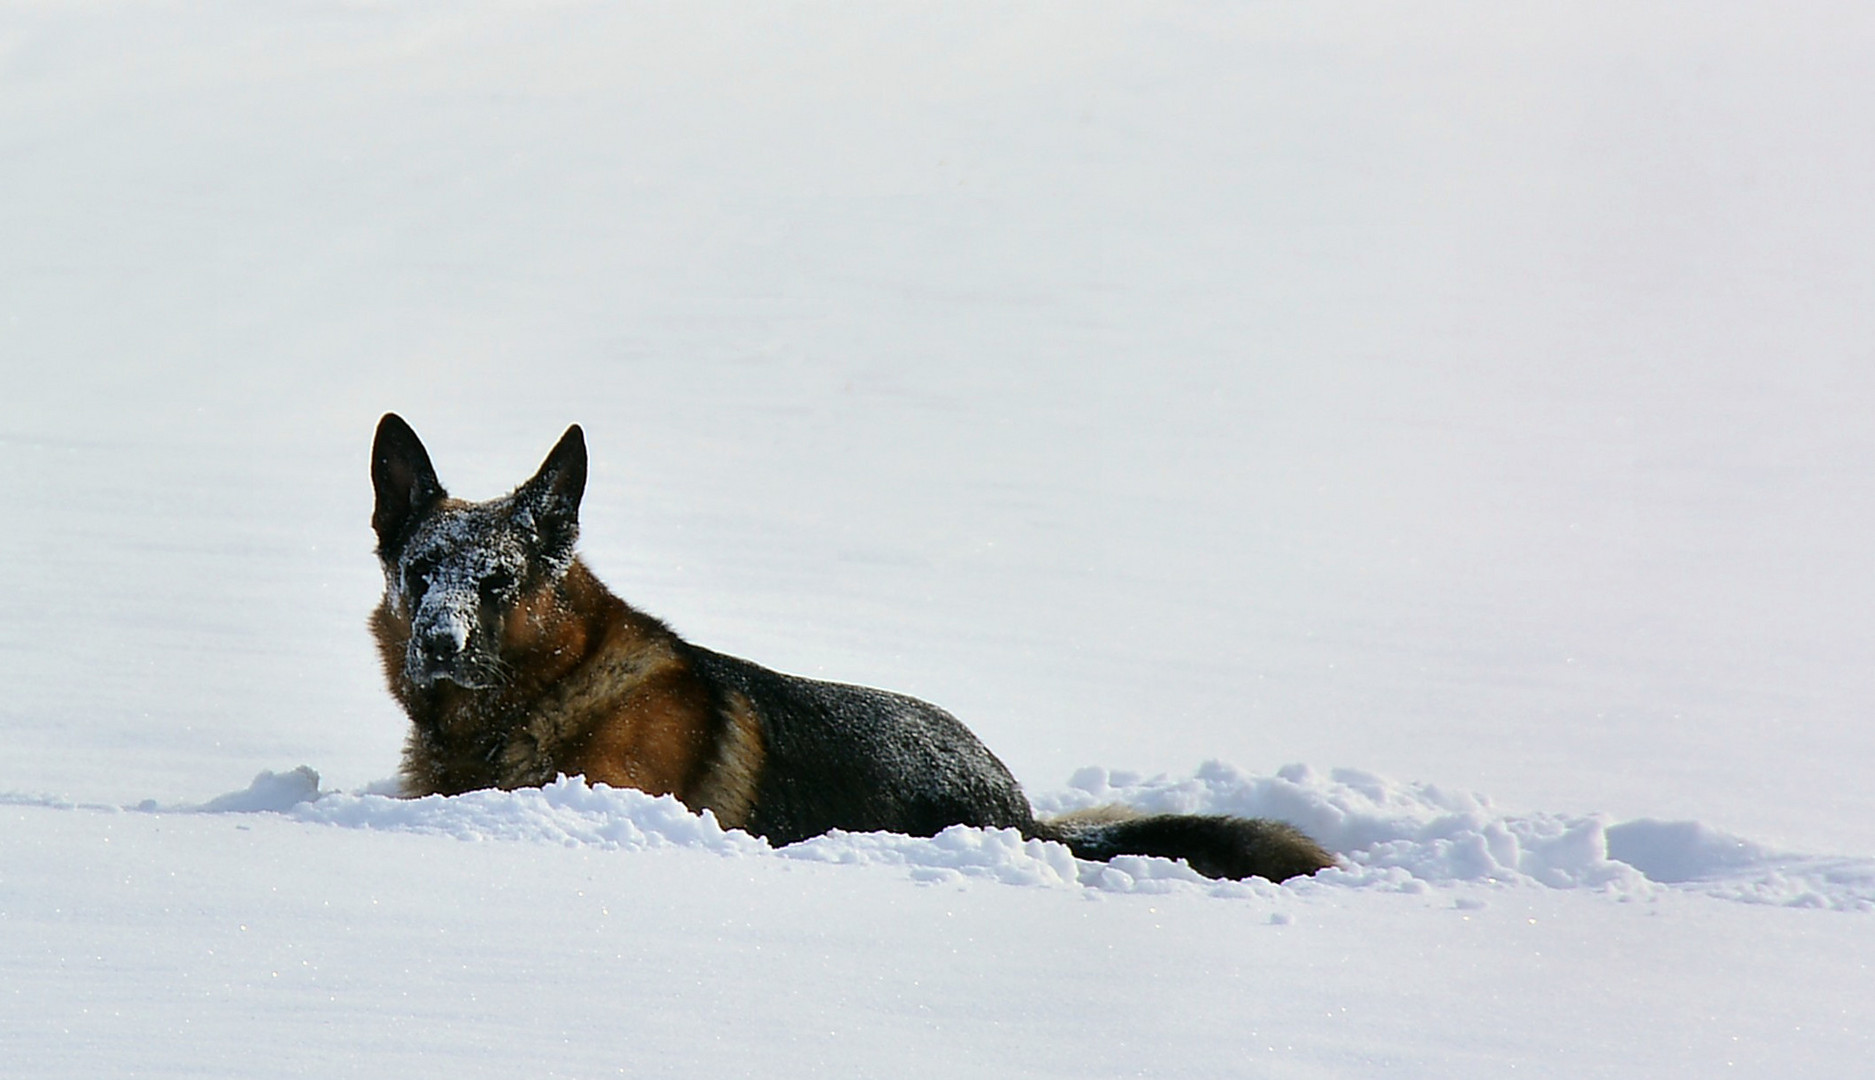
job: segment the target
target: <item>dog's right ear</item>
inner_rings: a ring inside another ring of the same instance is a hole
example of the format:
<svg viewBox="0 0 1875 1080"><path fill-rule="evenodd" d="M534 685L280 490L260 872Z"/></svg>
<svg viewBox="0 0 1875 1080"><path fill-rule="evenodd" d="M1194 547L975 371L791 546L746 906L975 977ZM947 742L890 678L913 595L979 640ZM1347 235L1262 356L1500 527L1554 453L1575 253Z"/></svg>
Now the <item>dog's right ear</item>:
<svg viewBox="0 0 1875 1080"><path fill-rule="evenodd" d="M378 552L385 559L392 559L413 525L447 495L438 480L427 452L413 429L400 416L387 412L378 425L372 451L372 476L376 498L372 523L379 539Z"/></svg>

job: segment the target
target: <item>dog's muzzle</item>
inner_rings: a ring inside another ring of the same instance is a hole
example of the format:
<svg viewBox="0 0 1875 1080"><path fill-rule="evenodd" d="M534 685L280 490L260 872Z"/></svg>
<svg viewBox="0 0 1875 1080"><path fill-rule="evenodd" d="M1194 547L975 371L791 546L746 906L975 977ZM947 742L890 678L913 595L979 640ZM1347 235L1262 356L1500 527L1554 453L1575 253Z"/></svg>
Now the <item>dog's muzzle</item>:
<svg viewBox="0 0 1875 1080"><path fill-rule="evenodd" d="M414 683L425 687L446 679L468 689L479 689L491 685L471 649L471 630L461 618L446 614L438 618L422 620L412 633L406 656L406 673Z"/></svg>

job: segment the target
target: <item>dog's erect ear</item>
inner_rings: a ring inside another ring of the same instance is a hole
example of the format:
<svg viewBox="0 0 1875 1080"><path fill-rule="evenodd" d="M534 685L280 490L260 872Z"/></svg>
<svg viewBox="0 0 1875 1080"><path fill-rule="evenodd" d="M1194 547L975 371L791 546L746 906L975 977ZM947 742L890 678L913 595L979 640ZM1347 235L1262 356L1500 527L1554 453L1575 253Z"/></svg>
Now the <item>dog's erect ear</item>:
<svg viewBox="0 0 1875 1080"><path fill-rule="evenodd" d="M545 460L535 475L517 490L516 500L532 517L543 547L551 558L570 559L578 528L578 512L587 478L588 457L582 429L576 424L570 426Z"/></svg>
<svg viewBox="0 0 1875 1080"><path fill-rule="evenodd" d="M386 413L378 425L372 451L372 476L376 497L372 523L379 539L378 553L385 559L392 558L413 525L447 495L438 480L427 452L416 434L405 421L394 413Z"/></svg>

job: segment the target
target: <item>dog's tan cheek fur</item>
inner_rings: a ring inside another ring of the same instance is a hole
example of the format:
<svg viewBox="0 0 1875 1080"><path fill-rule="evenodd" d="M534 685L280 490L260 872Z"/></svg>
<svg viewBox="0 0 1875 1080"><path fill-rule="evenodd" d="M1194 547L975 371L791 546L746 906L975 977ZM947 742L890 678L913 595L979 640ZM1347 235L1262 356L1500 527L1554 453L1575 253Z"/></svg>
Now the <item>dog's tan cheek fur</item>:
<svg viewBox="0 0 1875 1080"><path fill-rule="evenodd" d="M515 659L525 658L530 666L539 664L556 674L586 652L589 634L584 620L573 617L562 608L551 589L538 589L520 598L506 614L501 626L503 654Z"/></svg>
<svg viewBox="0 0 1875 1080"><path fill-rule="evenodd" d="M373 612L370 621L370 628L377 644L386 679L394 694L402 700L408 696L407 680L404 672L404 664L412 626L407 615L396 610L387 596Z"/></svg>

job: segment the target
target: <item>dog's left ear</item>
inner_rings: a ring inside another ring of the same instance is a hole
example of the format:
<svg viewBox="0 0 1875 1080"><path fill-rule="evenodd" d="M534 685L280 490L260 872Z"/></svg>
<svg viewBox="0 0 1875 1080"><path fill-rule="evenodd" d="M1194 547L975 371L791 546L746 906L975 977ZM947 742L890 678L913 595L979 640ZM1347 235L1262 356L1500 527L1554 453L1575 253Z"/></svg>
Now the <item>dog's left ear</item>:
<svg viewBox="0 0 1875 1080"><path fill-rule="evenodd" d="M535 475L517 490L517 502L531 514L545 550L552 556L558 555L569 559L578 532L578 512L587 478L588 457L582 429L575 424L570 426L545 460Z"/></svg>

